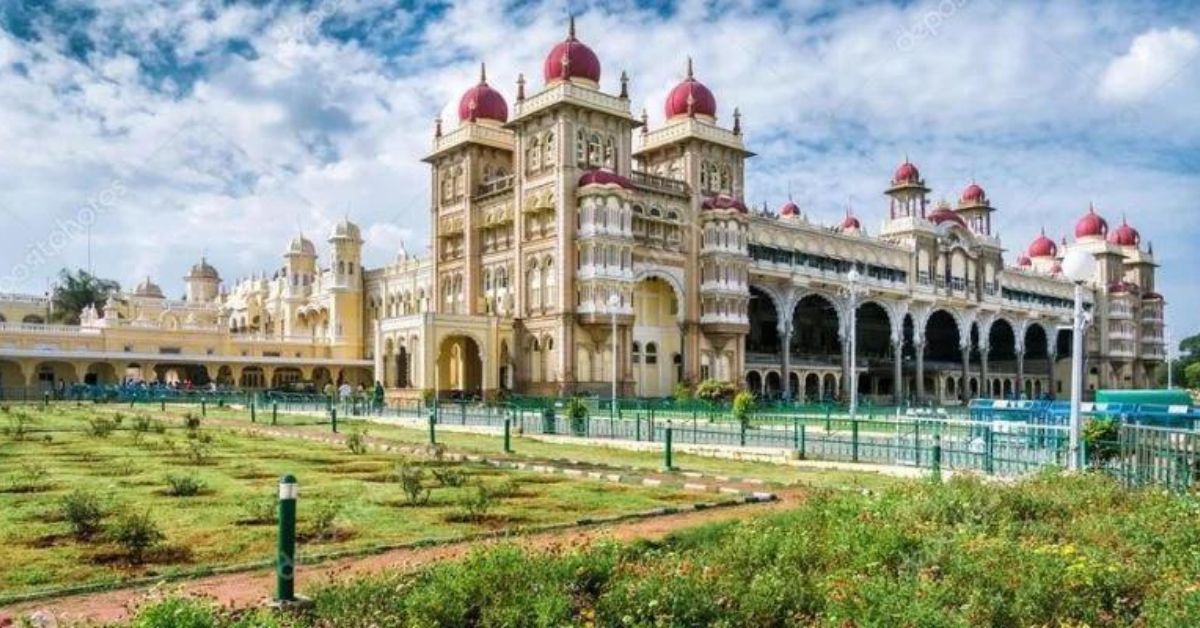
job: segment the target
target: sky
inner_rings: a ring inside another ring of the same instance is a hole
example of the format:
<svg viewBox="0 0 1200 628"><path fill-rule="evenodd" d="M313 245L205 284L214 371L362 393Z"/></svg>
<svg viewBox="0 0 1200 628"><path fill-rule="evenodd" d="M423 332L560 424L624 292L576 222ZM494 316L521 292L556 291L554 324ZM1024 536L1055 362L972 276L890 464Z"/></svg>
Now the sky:
<svg viewBox="0 0 1200 628"><path fill-rule="evenodd" d="M896 166L906 156L918 165L937 199L953 200L972 179L984 187L996 208L994 223L1011 263L1042 228L1058 241L1091 204L1115 227L1125 217L1154 248L1173 341L1200 331L1200 293L1196 290L1200 215L1200 10L1193 0L1179 2L967 0L914 2L690 1L667 3L466 0L449 4L416 4L369 0L176 0L1 0L0 5L0 291L43 292L61 267L87 268L89 256L95 273L131 286L149 275L171 296L182 295L182 276L203 254L228 281L278 267L287 242L299 231L320 245L336 220L347 217L363 226L367 266L385 265L401 249L423 255L428 247L429 172L419 159L430 151L434 117L456 125L456 102L486 61L489 81L513 101L518 72L539 90L543 57L565 35L567 16L577 15L578 37L596 51L602 63L602 89L616 93L622 70L629 74L633 111L648 110L651 127L661 124L663 99L693 57L697 77L714 91L722 124L740 107L746 142L757 155L748 163L746 202L776 208L791 195L813 221L835 223L849 205L868 231L877 233L887 208L882 191Z"/></svg>

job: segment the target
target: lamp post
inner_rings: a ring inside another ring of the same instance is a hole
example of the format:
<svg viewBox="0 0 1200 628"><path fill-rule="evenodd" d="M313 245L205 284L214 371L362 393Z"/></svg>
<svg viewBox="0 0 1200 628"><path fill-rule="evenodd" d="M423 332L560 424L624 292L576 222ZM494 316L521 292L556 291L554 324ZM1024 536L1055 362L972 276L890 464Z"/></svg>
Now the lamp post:
<svg viewBox="0 0 1200 628"><path fill-rule="evenodd" d="M856 416L858 402L857 393L856 346L856 317L858 290L858 282L860 275L856 268L852 267L847 275L849 304L849 411L852 418Z"/></svg>
<svg viewBox="0 0 1200 628"><path fill-rule="evenodd" d="M1173 367L1171 349L1171 341L1169 332L1164 333L1164 346L1165 358L1167 369L1167 389L1169 390L1173 389Z"/></svg>
<svg viewBox="0 0 1200 628"><path fill-rule="evenodd" d="M1094 277L1097 263L1091 254L1079 248L1073 248L1067 252L1062 262L1062 274L1074 283L1074 307L1072 321L1071 385L1068 466L1070 470L1077 471L1082 468L1081 451L1081 412L1083 364L1083 334L1089 318L1083 307L1084 283Z"/></svg>
<svg viewBox="0 0 1200 628"><path fill-rule="evenodd" d="M621 303L621 299L618 293L613 292L608 299L608 305L610 310L612 330L612 353L613 357L612 368L612 406L611 411L615 416L618 396L618 364L619 358L617 320L617 310Z"/></svg>

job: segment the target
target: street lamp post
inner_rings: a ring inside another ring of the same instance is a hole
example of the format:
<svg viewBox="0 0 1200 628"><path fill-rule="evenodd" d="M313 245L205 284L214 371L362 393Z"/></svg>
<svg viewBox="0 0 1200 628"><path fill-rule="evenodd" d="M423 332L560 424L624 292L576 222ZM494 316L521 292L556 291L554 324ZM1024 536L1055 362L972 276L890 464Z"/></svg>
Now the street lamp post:
<svg viewBox="0 0 1200 628"><path fill-rule="evenodd" d="M1171 339L1168 331L1164 336L1165 343L1164 344L1165 358L1167 369L1167 386L1168 390L1173 389L1173 367L1171 349Z"/></svg>
<svg viewBox="0 0 1200 628"><path fill-rule="evenodd" d="M856 330L857 322L856 317L858 290L858 282L860 275L853 266L847 275L848 285L849 310L849 411L852 418L856 416L858 402L857 395L856 338Z"/></svg>
<svg viewBox="0 0 1200 628"><path fill-rule="evenodd" d="M1083 307L1084 283L1093 277L1096 269L1096 262L1091 254L1079 248L1072 248L1064 257L1062 264L1063 275L1074 282L1074 306L1072 324L1071 387L1068 468L1077 472L1083 466L1081 458L1081 408L1083 380L1083 336L1089 317Z"/></svg>
<svg viewBox="0 0 1200 628"><path fill-rule="evenodd" d="M617 322L617 310L621 303L620 295L615 292L609 296L608 303L611 315L612 335L612 403L611 411L615 416L618 396L618 366L619 356Z"/></svg>

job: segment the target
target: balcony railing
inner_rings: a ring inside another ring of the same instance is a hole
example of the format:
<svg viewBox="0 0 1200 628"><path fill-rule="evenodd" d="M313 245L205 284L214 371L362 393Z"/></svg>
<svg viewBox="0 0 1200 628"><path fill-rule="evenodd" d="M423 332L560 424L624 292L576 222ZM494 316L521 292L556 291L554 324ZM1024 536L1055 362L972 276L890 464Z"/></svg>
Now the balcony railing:
<svg viewBox="0 0 1200 628"><path fill-rule="evenodd" d="M482 183L476 188L476 192L473 198L478 198L510 190L514 187L514 175L509 175L497 178Z"/></svg>
<svg viewBox="0 0 1200 628"><path fill-rule="evenodd" d="M689 194L687 182L677 180L646 172L633 170L630 179L636 186L666 193L681 195L685 195Z"/></svg>

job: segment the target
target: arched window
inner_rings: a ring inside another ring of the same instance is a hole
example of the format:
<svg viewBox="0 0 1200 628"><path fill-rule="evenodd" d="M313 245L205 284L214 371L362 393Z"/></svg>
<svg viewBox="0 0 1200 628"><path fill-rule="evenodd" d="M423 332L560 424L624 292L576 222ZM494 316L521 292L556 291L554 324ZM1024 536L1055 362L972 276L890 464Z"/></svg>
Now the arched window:
<svg viewBox="0 0 1200 628"><path fill-rule="evenodd" d="M533 260L527 272L527 281L529 301L528 309L533 310L540 309L542 300L541 292L541 275L536 260Z"/></svg>
<svg viewBox="0 0 1200 628"><path fill-rule="evenodd" d="M653 342L648 342L645 347L645 361L647 365L653 365L657 364L657 345Z"/></svg>
<svg viewBox="0 0 1200 628"><path fill-rule="evenodd" d="M535 172L539 170L541 166L541 148L539 140L536 137L531 140L526 152L527 164L527 172Z"/></svg>
<svg viewBox="0 0 1200 628"><path fill-rule="evenodd" d="M615 169L615 141L612 136L608 136L604 142L603 162L604 166L611 169Z"/></svg>
<svg viewBox="0 0 1200 628"><path fill-rule="evenodd" d="M544 288L544 292L543 299L547 308L553 308L556 302L556 296L554 290L556 283L556 278L554 272L554 266L553 259L548 256L544 259L542 266L542 284Z"/></svg>
<svg viewBox="0 0 1200 628"><path fill-rule="evenodd" d="M631 359L633 364L639 364L641 360L641 353L640 344L636 341L631 343L632 349L632 355Z"/></svg>
<svg viewBox="0 0 1200 628"><path fill-rule="evenodd" d="M588 143L588 165L590 166L599 167L602 163L602 153L601 140L598 134L593 133L589 138Z"/></svg>
<svg viewBox="0 0 1200 628"><path fill-rule="evenodd" d="M548 168L557 162L557 157L555 154L555 140L554 133L551 131L546 133L544 142L543 143L543 155L542 162L543 166Z"/></svg>
<svg viewBox="0 0 1200 628"><path fill-rule="evenodd" d="M586 166L587 162L587 155L586 136L584 130L581 129L576 131L575 148L576 162L578 166Z"/></svg>

